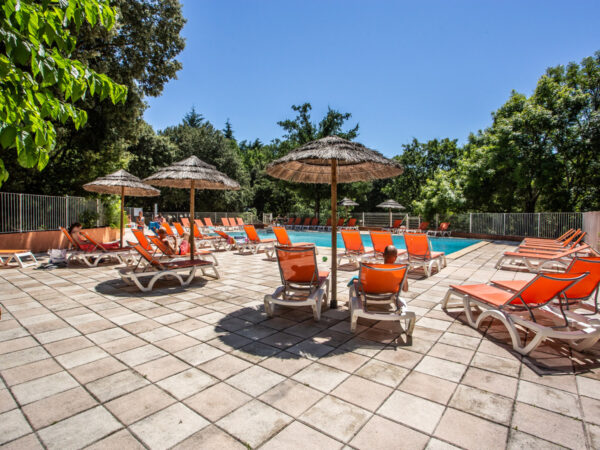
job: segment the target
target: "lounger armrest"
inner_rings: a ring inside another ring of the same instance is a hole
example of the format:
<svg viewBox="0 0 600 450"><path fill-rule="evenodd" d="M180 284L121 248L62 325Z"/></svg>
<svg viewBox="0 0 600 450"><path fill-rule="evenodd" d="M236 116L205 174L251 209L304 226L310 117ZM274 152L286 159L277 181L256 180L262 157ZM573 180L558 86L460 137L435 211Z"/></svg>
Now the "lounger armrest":
<svg viewBox="0 0 600 450"><path fill-rule="evenodd" d="M285 288L284 286L280 286L276 288L276 289L270 296L273 298L280 298L282 293L284 292Z"/></svg>
<svg viewBox="0 0 600 450"><path fill-rule="evenodd" d="M324 296L325 292L325 290L321 288L317 289L312 293L312 294L307 297L307 300L315 300Z"/></svg>

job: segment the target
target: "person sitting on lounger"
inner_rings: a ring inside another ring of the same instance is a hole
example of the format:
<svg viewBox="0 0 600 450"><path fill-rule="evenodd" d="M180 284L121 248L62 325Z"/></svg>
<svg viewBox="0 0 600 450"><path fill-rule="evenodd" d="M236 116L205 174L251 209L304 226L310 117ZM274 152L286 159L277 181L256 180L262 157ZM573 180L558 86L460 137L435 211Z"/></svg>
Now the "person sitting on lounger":
<svg viewBox="0 0 600 450"><path fill-rule="evenodd" d="M68 232L75 241L81 250L88 252L93 251L97 249L95 245L91 243L81 236L82 225L78 221L70 225ZM115 242L111 243L102 243L102 247L108 250L111 249L115 249L120 247L119 242Z"/></svg>
<svg viewBox="0 0 600 450"><path fill-rule="evenodd" d="M189 254L190 250L190 246L189 239L190 236L188 232L184 232L182 236L182 239L179 246L179 252L177 252L181 255L185 255Z"/></svg>
<svg viewBox="0 0 600 450"><path fill-rule="evenodd" d="M387 245L385 249L383 254L384 264L394 264L398 256L398 251L395 246L391 245Z"/></svg>
<svg viewBox="0 0 600 450"><path fill-rule="evenodd" d="M162 227L158 229L157 233L160 240L171 253L169 254L174 254L175 252L173 245L170 240L165 228Z"/></svg>

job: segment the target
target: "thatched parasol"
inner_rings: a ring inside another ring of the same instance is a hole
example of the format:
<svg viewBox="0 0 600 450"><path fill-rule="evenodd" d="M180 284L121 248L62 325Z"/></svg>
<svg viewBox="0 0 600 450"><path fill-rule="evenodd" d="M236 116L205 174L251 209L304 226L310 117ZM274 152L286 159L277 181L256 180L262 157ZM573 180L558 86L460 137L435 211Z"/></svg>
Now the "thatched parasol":
<svg viewBox="0 0 600 450"><path fill-rule="evenodd" d="M393 199L389 199L377 205L378 208L387 208L389 211L389 226L392 227L392 209L404 209L406 208L394 200Z"/></svg>
<svg viewBox="0 0 600 450"><path fill-rule="evenodd" d="M195 189L222 190L239 190L240 187L238 183L216 169L216 167L204 162L195 156L190 157L160 170L143 181L156 186L159 186L190 189L190 258L193 259L195 250L194 233L195 222L194 219L194 207Z"/></svg>
<svg viewBox="0 0 600 450"><path fill-rule="evenodd" d="M337 287L337 182L346 183L393 177L402 174L402 167L396 162L386 158L381 154L362 145L336 136L329 136L309 143L292 151L283 157L270 163L266 169L267 173L274 177L294 182L331 184L332 247L332 267L331 308L337 307L336 291Z"/></svg>
<svg viewBox="0 0 600 450"><path fill-rule="evenodd" d="M356 206L360 205L356 202L348 198L344 198L344 199L339 202L338 201L338 206L350 207L351 206Z"/></svg>
<svg viewBox="0 0 600 450"><path fill-rule="evenodd" d="M86 184L82 187L87 191L106 194L120 195L121 199L120 218L120 244L123 248L123 235L124 225L123 221L124 207L124 196L143 196L150 197L160 195L160 191L144 183L137 177L122 169L108 175L99 178L92 182Z"/></svg>

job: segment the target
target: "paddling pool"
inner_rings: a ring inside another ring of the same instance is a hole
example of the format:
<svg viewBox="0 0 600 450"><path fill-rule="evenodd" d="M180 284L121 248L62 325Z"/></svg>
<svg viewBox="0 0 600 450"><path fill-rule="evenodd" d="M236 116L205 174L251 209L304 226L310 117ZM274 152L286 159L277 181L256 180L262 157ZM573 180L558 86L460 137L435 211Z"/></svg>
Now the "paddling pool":
<svg viewBox="0 0 600 450"><path fill-rule="evenodd" d="M481 241L474 239L443 237L437 237L429 236L432 251L442 251L447 255L461 250ZM303 231L286 230L292 243L297 242L309 242L321 247L331 247L331 233L327 232ZM392 238L395 246L399 249L405 249L404 237L400 235L393 235ZM362 242L365 247L372 247L370 234L361 233ZM256 230L261 238L276 238L272 232L264 230ZM337 244L338 248L344 248L343 240L340 233L337 234ZM245 233L232 233L230 234L245 237Z"/></svg>

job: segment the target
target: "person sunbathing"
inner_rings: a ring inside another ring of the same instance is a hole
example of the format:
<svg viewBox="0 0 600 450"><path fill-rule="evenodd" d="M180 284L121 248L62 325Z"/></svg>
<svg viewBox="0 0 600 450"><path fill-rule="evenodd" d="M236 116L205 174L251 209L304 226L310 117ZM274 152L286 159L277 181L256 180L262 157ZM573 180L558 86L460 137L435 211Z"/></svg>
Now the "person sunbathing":
<svg viewBox="0 0 600 450"><path fill-rule="evenodd" d="M165 245L166 249L168 249L170 255L171 254L175 254L175 250L173 245L166 232L165 228L162 227L158 229L157 234L160 241Z"/></svg>
<svg viewBox="0 0 600 450"><path fill-rule="evenodd" d="M186 255L190 253L190 244L189 240L190 236L188 232L184 232L182 236L182 239L179 246L179 250L178 254L182 255Z"/></svg>
<svg viewBox="0 0 600 450"><path fill-rule="evenodd" d="M96 246L85 239L80 233L82 229L82 225L78 222L74 222L68 229L69 233L73 239L77 244L81 250L88 252L92 251L97 250ZM101 243L102 247L106 249L116 249L120 247L119 242L114 242L112 243Z"/></svg>

